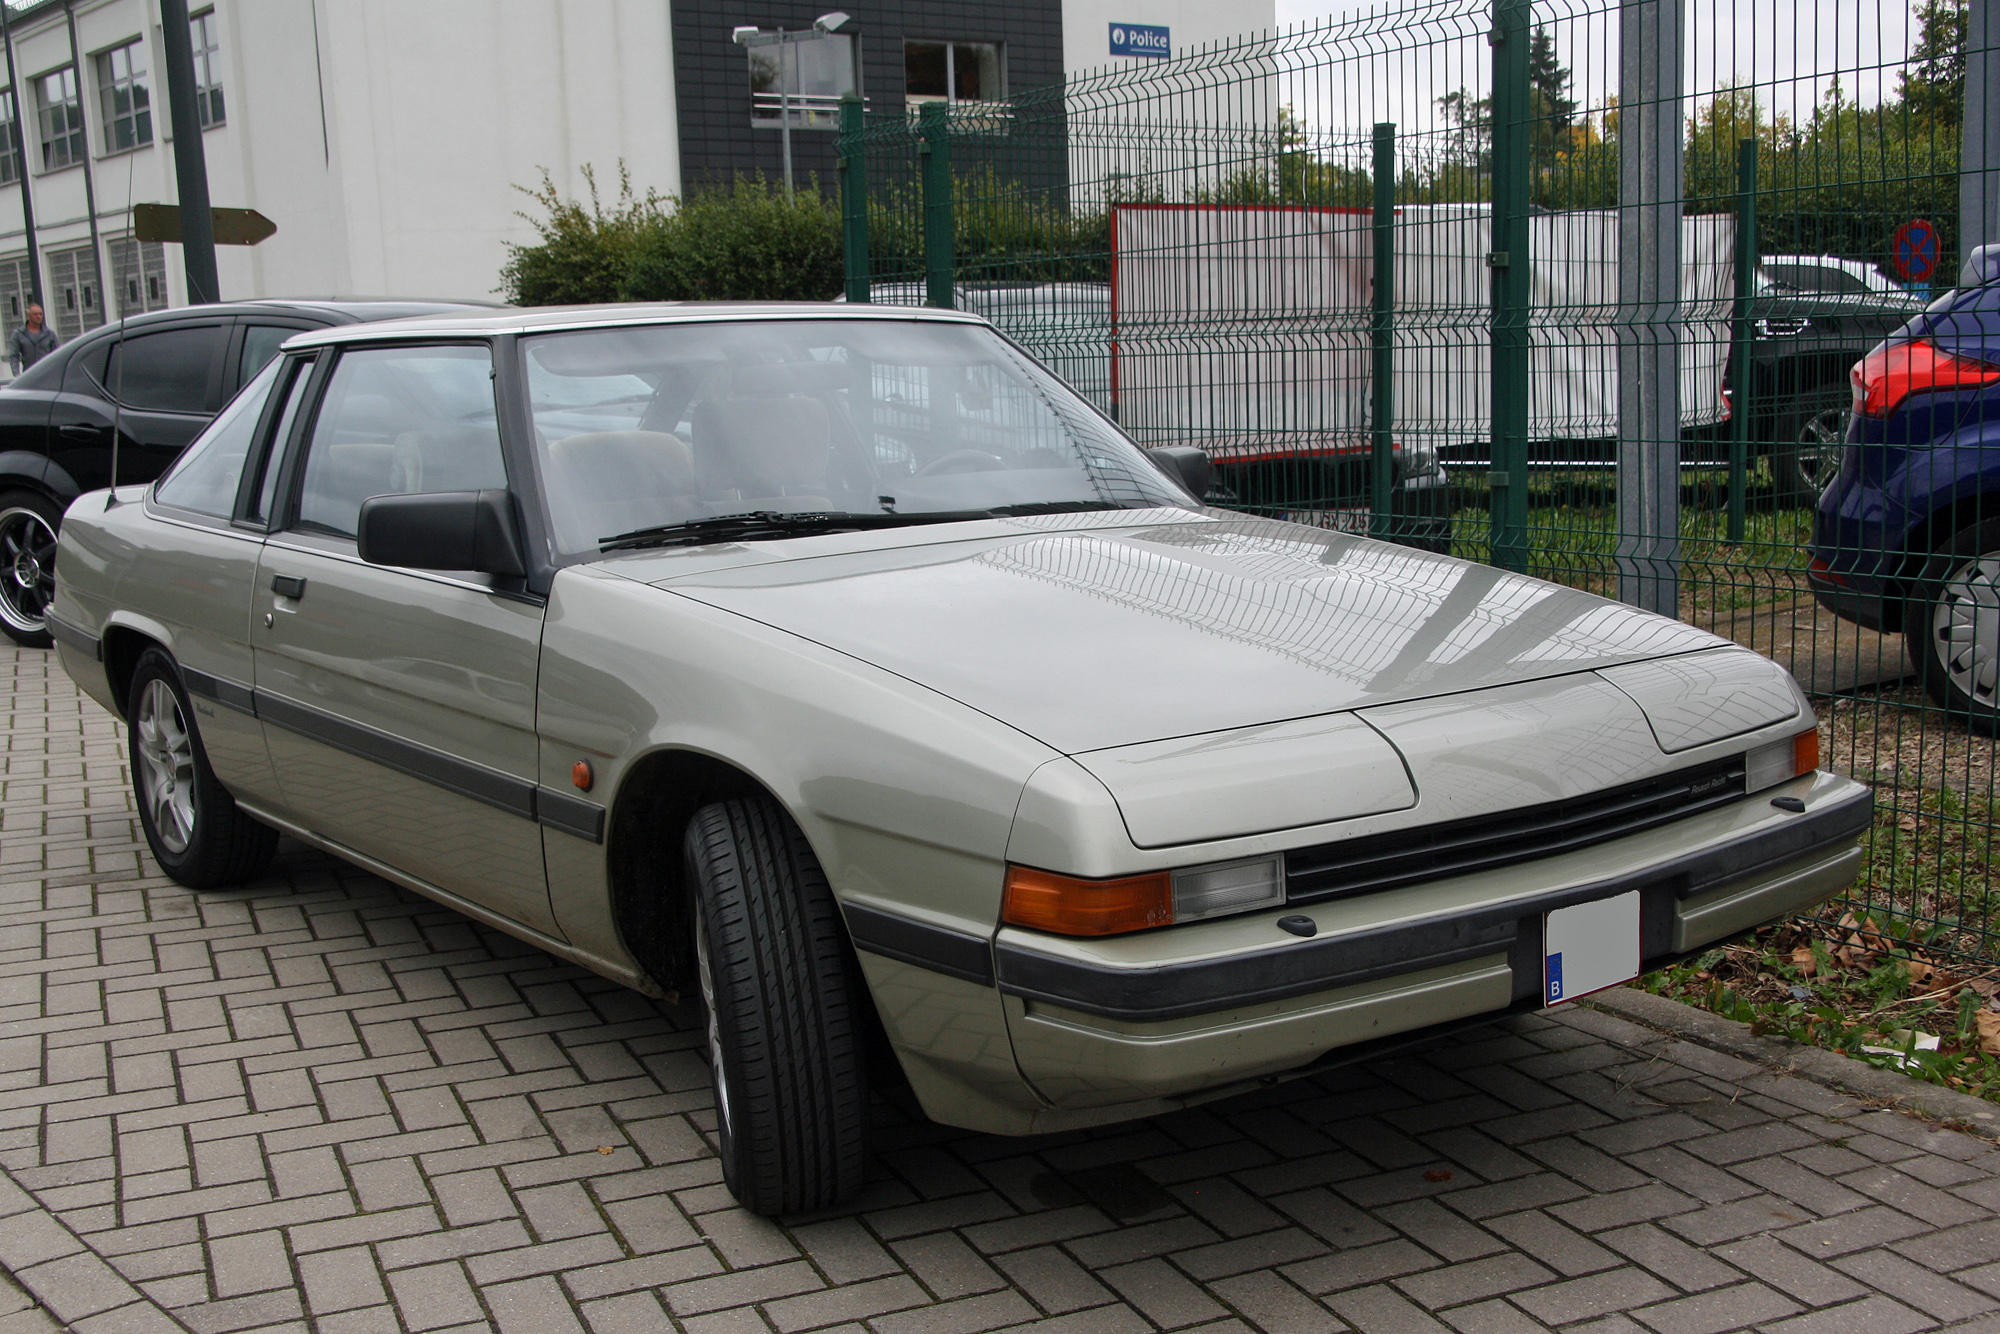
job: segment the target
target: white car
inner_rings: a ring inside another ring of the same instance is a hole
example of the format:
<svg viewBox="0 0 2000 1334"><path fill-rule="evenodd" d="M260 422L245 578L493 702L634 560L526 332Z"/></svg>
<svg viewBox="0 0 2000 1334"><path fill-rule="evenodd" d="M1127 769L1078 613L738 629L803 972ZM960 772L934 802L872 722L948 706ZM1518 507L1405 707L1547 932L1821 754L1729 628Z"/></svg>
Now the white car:
<svg viewBox="0 0 2000 1334"><path fill-rule="evenodd" d="M79 498L62 524L49 626L69 674L128 723L138 807L153 855L182 884L223 885L257 873L281 830L646 993L698 996L707 1009L725 1179L746 1206L773 1213L826 1205L859 1187L865 1165L869 1034L878 1032L929 1116L1000 1135L1059 1131L1154 1114L1278 1080L1441 1028L1569 1000L1827 898L1854 877L1871 792L1818 768L1813 711L1781 667L1699 629L1522 575L1334 532L1203 508L1200 454L1144 450L976 316L875 306L703 306L494 312L331 329L295 336L158 483Z"/></svg>

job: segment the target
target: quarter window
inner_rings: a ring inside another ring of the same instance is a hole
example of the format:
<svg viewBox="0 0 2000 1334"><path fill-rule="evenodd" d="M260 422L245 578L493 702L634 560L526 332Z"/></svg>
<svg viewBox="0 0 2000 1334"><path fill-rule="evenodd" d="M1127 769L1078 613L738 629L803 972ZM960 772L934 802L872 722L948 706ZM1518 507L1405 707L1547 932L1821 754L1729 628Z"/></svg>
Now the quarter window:
<svg viewBox="0 0 2000 1334"><path fill-rule="evenodd" d="M84 129L75 67L66 67L41 76L36 81L42 165L44 171L59 169L82 162L86 149Z"/></svg>
<svg viewBox="0 0 2000 1334"><path fill-rule="evenodd" d="M188 448L155 490L155 499L162 504L224 519L232 517L243 471L267 397L278 375L275 364L242 392Z"/></svg>
<svg viewBox="0 0 2000 1334"><path fill-rule="evenodd" d="M198 120L204 128L224 124L225 110L216 16L213 9L193 15L190 20Z"/></svg>
<svg viewBox="0 0 2000 1334"><path fill-rule="evenodd" d="M134 41L97 55L97 74L103 110L105 153L117 153L150 144L153 139L149 94L142 41Z"/></svg>
<svg viewBox="0 0 2000 1334"><path fill-rule="evenodd" d="M373 496L504 488L507 484L497 427L490 354L484 345L362 349L343 354L331 377L307 453L299 500L298 527L353 538L362 502Z"/></svg>

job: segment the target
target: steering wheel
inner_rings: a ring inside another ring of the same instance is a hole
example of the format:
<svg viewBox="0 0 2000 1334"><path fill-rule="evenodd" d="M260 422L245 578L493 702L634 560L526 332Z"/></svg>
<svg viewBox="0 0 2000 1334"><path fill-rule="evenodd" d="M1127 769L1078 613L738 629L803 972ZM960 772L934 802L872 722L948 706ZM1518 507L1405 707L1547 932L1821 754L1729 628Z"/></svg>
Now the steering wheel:
<svg viewBox="0 0 2000 1334"><path fill-rule="evenodd" d="M1004 460L995 454L974 449L960 449L946 453L914 470L913 476L943 475L1004 470L1008 467Z"/></svg>

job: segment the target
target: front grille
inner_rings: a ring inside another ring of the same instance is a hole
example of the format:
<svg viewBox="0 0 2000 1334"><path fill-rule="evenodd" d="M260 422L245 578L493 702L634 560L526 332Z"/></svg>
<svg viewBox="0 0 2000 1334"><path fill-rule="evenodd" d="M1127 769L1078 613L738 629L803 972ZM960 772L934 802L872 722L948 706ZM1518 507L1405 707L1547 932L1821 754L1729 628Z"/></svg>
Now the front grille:
<svg viewBox="0 0 2000 1334"><path fill-rule="evenodd" d="M1287 900L1294 903L1346 897L1486 870L1561 854L1620 838L1735 801L1745 794L1744 758L1738 755L1626 785L1535 806L1295 850L1287 852Z"/></svg>

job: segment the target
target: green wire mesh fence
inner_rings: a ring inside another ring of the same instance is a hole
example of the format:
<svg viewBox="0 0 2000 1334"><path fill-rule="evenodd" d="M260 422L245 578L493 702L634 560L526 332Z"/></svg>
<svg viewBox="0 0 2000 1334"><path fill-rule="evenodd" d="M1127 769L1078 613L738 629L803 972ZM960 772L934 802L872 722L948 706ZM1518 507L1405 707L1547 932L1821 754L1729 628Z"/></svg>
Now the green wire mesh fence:
<svg viewBox="0 0 2000 1334"><path fill-rule="evenodd" d="M1214 503L1453 553L1647 606L1777 657L1816 700L1824 763L1876 783L1880 806L1865 870L1846 905L1928 935L1944 951L2000 963L2000 903L1993 877L1995 721L2000 721L2000 409L1980 396L2000 372L2000 298L1948 296L1973 243L2000 238L2000 213L1967 213L1963 198L1991 201L1997 152L1961 133L1989 78L1980 0L1640 0L1422 0L1072 81L999 102L847 106L841 138L849 300L953 306L989 317L1147 445L1198 444L1217 464ZM1936 302L1972 301L1921 367L1892 365L1876 379L1928 407L1883 408L1853 386L1856 363Z"/></svg>

